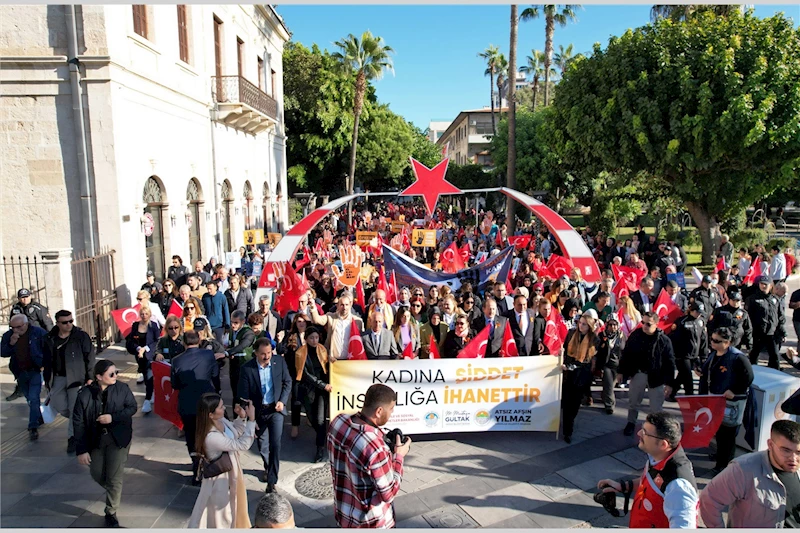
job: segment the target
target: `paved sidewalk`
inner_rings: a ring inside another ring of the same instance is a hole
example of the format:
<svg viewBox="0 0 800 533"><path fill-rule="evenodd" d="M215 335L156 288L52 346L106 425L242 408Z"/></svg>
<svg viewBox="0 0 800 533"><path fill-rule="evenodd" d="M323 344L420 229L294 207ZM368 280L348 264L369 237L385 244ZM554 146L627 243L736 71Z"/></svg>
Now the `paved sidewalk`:
<svg viewBox="0 0 800 533"><path fill-rule="evenodd" d="M401 495L395 500L400 528L459 527L537 528L606 527L627 525L627 518L614 519L592 500L595 484L599 478L638 474L646 459L636 447L636 437L622 436L628 402L626 390L617 390L618 403L616 415L605 415L601 405L581 408L571 446L549 433L468 433L417 437L407 460ZM103 490L93 482L87 469L66 453L66 422L62 417L41 429L38 442L28 442L26 429L27 407L22 399L10 403L0 399L0 490L0 527L102 527L104 502ZM134 416L134 437L125 472L122 503L118 516L123 527L186 527L199 490L189 485L190 463L184 442L175 428L154 414ZM292 501L298 527L334 527L331 499L317 500L300 495L294 487L299 475L321 468L320 480L329 480L327 463L310 464L315 449L313 432L303 417L300 437L290 440L288 421L284 432L279 491ZM116 361L123 380L130 385L141 407L144 397L144 385L137 385L134 360L121 347L112 347L100 355ZM262 463L255 447L242 455L251 514L266 485L256 480ZM701 489L706 484L705 473L713 466L703 450L690 452ZM0 370L0 396L4 399L13 389L12 377L5 363ZM667 409L678 414L677 404L666 403ZM792 280L791 290L799 288L800 280ZM788 345L796 343L793 330Z"/></svg>

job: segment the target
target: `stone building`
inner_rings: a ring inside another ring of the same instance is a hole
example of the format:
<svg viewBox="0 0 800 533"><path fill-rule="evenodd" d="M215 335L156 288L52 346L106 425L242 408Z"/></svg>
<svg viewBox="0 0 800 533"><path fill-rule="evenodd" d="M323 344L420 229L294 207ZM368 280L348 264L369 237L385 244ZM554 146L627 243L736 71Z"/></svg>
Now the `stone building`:
<svg viewBox="0 0 800 533"><path fill-rule="evenodd" d="M175 253L188 265L243 246L245 228L281 232L288 223L285 134L283 119L282 50L291 35L281 18L270 5L0 5L0 130L6 142L0 143L0 179L3 222L0 232L0 251L4 256L36 254L56 250L64 257L113 248L115 283L120 306L128 303L150 269L162 280Z"/></svg>

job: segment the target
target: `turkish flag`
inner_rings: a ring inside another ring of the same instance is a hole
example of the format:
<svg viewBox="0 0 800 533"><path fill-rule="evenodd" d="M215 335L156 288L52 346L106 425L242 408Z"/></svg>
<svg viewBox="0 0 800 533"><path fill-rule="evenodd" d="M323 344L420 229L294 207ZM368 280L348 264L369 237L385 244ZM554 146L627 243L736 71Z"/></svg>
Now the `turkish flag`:
<svg viewBox="0 0 800 533"><path fill-rule="evenodd" d="M564 275L569 276L573 266L571 261L563 257L556 254L551 254L550 259L547 264L546 267L554 280Z"/></svg>
<svg viewBox="0 0 800 533"><path fill-rule="evenodd" d="M617 281L612 289L612 293L615 295L617 303L624 296L630 296L631 291L626 281Z"/></svg>
<svg viewBox="0 0 800 533"><path fill-rule="evenodd" d="M463 226L460 226L457 235L457 239L460 239L465 236L465 230Z"/></svg>
<svg viewBox="0 0 800 533"><path fill-rule="evenodd" d="M306 274L304 269L302 272L301 285L300 283L302 291L307 291L310 289L310 285L307 279Z"/></svg>
<svg viewBox="0 0 800 533"><path fill-rule="evenodd" d="M430 336L429 353L429 359L441 359L440 354L438 348L438 344L437 344L433 335Z"/></svg>
<svg viewBox="0 0 800 533"><path fill-rule="evenodd" d="M178 411L178 405L179 391L173 390L171 383L171 365L163 362L155 361L151 363L154 380L154 410L157 415L176 426L179 430L183 430L183 423Z"/></svg>
<svg viewBox="0 0 800 533"><path fill-rule="evenodd" d="M459 251L460 256L462 260L465 265L469 262L470 254L471 256L471 251L470 246L468 242L465 242L464 244Z"/></svg>
<svg viewBox="0 0 800 533"><path fill-rule="evenodd" d="M390 287L385 274L383 267L379 268L379 276L377 286L377 290L382 290L386 293L387 303L390 296Z"/></svg>
<svg viewBox="0 0 800 533"><path fill-rule="evenodd" d="M390 289L391 291L391 297L387 296L387 303L391 304L397 302L399 299L399 290L397 282L395 270L394 272L393 270L390 277L391 281Z"/></svg>
<svg viewBox="0 0 800 533"><path fill-rule="evenodd" d="M367 360L367 357L359 329L356 321L352 319L350 337L348 343L348 359L353 360Z"/></svg>
<svg viewBox="0 0 800 533"><path fill-rule="evenodd" d="M612 263L612 268L613 274L618 283L621 282L625 283L629 291L629 292L637 291L641 281L646 275L646 272L632 267L618 266Z"/></svg>
<svg viewBox="0 0 800 533"><path fill-rule="evenodd" d="M402 242L402 244L405 250L410 250L411 246L407 225L404 225L401 232Z"/></svg>
<svg viewBox="0 0 800 533"><path fill-rule="evenodd" d="M513 246L517 249L522 249L527 247L532 237L531 235L521 235L517 236L509 236L508 238L509 244Z"/></svg>
<svg viewBox="0 0 800 533"><path fill-rule="evenodd" d="M490 327L485 327L458 353L457 358L484 358L485 356L490 331Z"/></svg>
<svg viewBox="0 0 800 533"><path fill-rule="evenodd" d="M715 269L715 273L725 270L728 268L726 262L725 263L724 257L720 257L716 264Z"/></svg>
<svg viewBox="0 0 800 533"><path fill-rule="evenodd" d="M319 237L316 242L314 248L315 251L320 251L324 250L323 239L320 237Z"/></svg>
<svg viewBox="0 0 800 533"><path fill-rule="evenodd" d="M509 279L508 277L505 283L505 285L507 294L511 295L515 292L511 284L510 279L510 272L509 274Z"/></svg>
<svg viewBox="0 0 800 533"><path fill-rule="evenodd" d="M565 340L568 330L562 316L557 310L555 306L552 306L546 322L546 326L544 334L543 344L547 347L551 355L558 356Z"/></svg>
<svg viewBox="0 0 800 533"><path fill-rule="evenodd" d="M409 342L403 351L403 359L414 359L413 344L413 342Z"/></svg>
<svg viewBox="0 0 800 533"><path fill-rule="evenodd" d="M681 310L671 299L665 289L662 289L654 305L654 311L658 314L659 318L658 327L664 331L669 331L671 327L683 314Z"/></svg>
<svg viewBox="0 0 800 533"><path fill-rule="evenodd" d="M447 273L455 273L465 268L464 262L460 252L456 246L455 242L452 242L441 254L440 259L443 271Z"/></svg>
<svg viewBox="0 0 800 533"><path fill-rule="evenodd" d="M694 395L692 396L680 396L676 398L679 404L684 423L683 433L681 444L686 449L707 447L721 425L726 406L726 399L721 395Z"/></svg>
<svg viewBox="0 0 800 533"><path fill-rule="evenodd" d="M355 288L355 293L356 301L361 307L364 313L367 309L363 284L361 277L359 276L357 284Z"/></svg>
<svg viewBox="0 0 800 533"><path fill-rule="evenodd" d="M742 282L744 286L744 284L754 284L757 278L762 275L761 270L761 262L760 257L756 256L753 260L751 266Z"/></svg>
<svg viewBox="0 0 800 533"><path fill-rule="evenodd" d="M503 242L502 231L498 229L496 236L496 245L501 246L503 246Z"/></svg>
<svg viewBox="0 0 800 533"><path fill-rule="evenodd" d="M168 316L172 315L180 318L183 314L183 307L176 301L178 300L173 300L167 315Z"/></svg>
<svg viewBox="0 0 800 533"><path fill-rule="evenodd" d="M302 287L302 280L292 268L290 263L286 262L285 271L283 276L280 281L280 285L277 291L274 301L274 309L281 317L285 317L288 312L295 309L298 301L305 291Z"/></svg>
<svg viewBox="0 0 800 533"><path fill-rule="evenodd" d="M268 263L265 263L258 283L258 288L268 288L277 289L278 285L278 279L274 272L273 268L270 268Z"/></svg>
<svg viewBox="0 0 800 533"><path fill-rule="evenodd" d="M504 333L503 337L503 341L500 352L502 357L516 357L519 355L517 346L512 333L510 325L507 323ZM528 327L532 327L531 323Z"/></svg>
<svg viewBox="0 0 800 533"><path fill-rule="evenodd" d="M125 308L111 311L112 316L123 338L126 338L130 332L133 324L139 320L139 314L140 304L137 303L134 307Z"/></svg>

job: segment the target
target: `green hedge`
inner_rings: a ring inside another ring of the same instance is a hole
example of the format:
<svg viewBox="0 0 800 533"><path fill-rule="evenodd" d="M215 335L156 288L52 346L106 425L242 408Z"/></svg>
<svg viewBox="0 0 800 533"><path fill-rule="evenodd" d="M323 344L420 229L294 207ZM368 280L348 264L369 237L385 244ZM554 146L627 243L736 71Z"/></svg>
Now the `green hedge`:
<svg viewBox="0 0 800 533"><path fill-rule="evenodd" d="M785 252L786 248L790 248L795 249L797 246L797 240L793 238L789 237L775 237L770 240L767 244L767 251L771 254L772 247L776 245L779 247L782 252Z"/></svg>
<svg viewBox="0 0 800 533"><path fill-rule="evenodd" d="M763 244L767 243L768 237L765 230L758 228L748 228L740 231L731 237L731 241L734 245L736 250L744 246L747 250L751 250L756 244Z"/></svg>

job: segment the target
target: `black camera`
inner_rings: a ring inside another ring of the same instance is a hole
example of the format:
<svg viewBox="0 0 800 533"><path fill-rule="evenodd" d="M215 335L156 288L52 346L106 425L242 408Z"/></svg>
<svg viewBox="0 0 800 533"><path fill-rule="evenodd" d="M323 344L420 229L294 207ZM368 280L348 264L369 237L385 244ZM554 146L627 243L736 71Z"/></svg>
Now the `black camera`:
<svg viewBox="0 0 800 533"><path fill-rule="evenodd" d="M391 453L395 453L395 449L397 437L399 436L401 444L405 444L409 439L409 437L405 436L400 428L396 428L384 434L384 440L391 452Z"/></svg>
<svg viewBox="0 0 800 533"><path fill-rule="evenodd" d="M624 498L624 506L622 512L616 506L616 492L599 492L595 494L593 498L595 502L600 504L610 514L614 517L618 517L627 515L629 508L629 504L633 489L632 480L619 480ZM605 484L600 488L602 489L610 485Z"/></svg>

